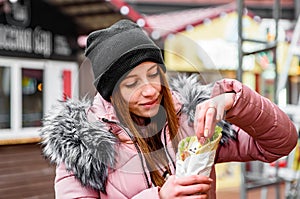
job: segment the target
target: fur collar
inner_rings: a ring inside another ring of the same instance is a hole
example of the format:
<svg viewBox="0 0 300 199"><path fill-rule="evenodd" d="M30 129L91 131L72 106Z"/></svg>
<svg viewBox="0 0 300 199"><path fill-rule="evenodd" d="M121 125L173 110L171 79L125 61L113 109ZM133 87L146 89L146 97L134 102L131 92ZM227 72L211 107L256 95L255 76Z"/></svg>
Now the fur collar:
<svg viewBox="0 0 300 199"><path fill-rule="evenodd" d="M52 108L50 112L45 115L43 122L43 126L40 130L40 135L42 139L43 155L53 163L58 165L64 163L67 170L73 172L75 176L79 179L83 186L87 186L105 193L106 182L108 174L108 168L114 168L116 153L113 147L118 143L117 139L108 129L107 125L102 121L90 122L87 118L86 111L91 105L90 101L84 99L79 101L68 100L59 102ZM181 98L180 100L183 104L181 111L189 115L190 121L193 122L194 111L197 104L209 98L212 85L200 85L195 74L191 76L182 75L170 81L170 85L172 89L180 94ZM222 120L219 124L223 129L223 135L221 143L225 144L227 140L235 137L235 132L230 128L230 124Z"/></svg>
<svg viewBox="0 0 300 199"><path fill-rule="evenodd" d="M117 140L115 136L107 130L107 126L102 122L96 122L92 123L87 120L86 110L90 107L90 102L84 100L76 102L69 100L65 102L60 102L44 117L43 124L44 124L40 131L41 139L42 137L43 155L53 163L58 165L64 163L67 170L73 172L76 177L81 181L82 185L90 187L105 193L105 187L108 174L108 167L112 167L115 162L115 156L114 147L117 142Z"/></svg>

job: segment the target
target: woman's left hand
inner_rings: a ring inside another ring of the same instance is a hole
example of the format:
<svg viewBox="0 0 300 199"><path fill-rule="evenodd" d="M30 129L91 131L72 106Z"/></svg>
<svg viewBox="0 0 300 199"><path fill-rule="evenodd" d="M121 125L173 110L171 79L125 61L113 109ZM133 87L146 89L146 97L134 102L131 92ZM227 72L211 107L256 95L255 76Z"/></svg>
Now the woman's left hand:
<svg viewBox="0 0 300 199"><path fill-rule="evenodd" d="M225 111L228 111L233 105L235 97L235 93L224 93L201 103L196 106L194 125L194 127L195 133L200 143L204 143L206 138L210 138L213 136L216 124L221 120L223 119Z"/></svg>

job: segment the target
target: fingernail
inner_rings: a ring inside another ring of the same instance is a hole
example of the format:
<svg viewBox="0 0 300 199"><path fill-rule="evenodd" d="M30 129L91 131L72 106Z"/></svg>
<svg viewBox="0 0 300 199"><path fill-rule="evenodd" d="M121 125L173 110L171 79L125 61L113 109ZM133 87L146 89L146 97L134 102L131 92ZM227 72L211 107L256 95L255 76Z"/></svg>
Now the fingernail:
<svg viewBox="0 0 300 199"><path fill-rule="evenodd" d="M201 137L199 141L201 145L205 144L206 139L203 137Z"/></svg>
<svg viewBox="0 0 300 199"><path fill-rule="evenodd" d="M204 137L208 137L208 129L205 129L204 132Z"/></svg>

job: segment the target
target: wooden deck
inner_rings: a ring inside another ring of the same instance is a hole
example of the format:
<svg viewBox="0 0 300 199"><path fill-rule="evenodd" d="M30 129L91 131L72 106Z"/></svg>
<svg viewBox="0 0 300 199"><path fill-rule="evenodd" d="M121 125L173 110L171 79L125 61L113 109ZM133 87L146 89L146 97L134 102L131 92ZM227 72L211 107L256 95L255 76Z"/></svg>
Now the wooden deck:
<svg viewBox="0 0 300 199"><path fill-rule="evenodd" d="M47 199L54 198L54 191L53 187L54 177L54 166L51 166L47 160L41 155L41 149L40 144L34 143L32 144L4 145L0 146L0 198L12 198L17 199L21 198L23 199L27 198L34 199Z"/></svg>

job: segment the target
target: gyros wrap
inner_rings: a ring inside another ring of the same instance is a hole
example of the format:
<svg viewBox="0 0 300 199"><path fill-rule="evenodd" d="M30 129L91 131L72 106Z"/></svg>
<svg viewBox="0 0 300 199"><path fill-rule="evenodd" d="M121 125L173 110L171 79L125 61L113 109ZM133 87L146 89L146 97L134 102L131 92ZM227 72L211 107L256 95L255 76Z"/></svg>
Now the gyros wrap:
<svg viewBox="0 0 300 199"><path fill-rule="evenodd" d="M209 176L211 171L212 165L213 167L217 147L222 136L222 128L218 126L215 127L215 132L212 138L206 140L206 141L202 146L198 141L196 136L187 137L180 141L178 145L178 151L176 155L176 175L179 177L199 174L202 175Z"/></svg>

